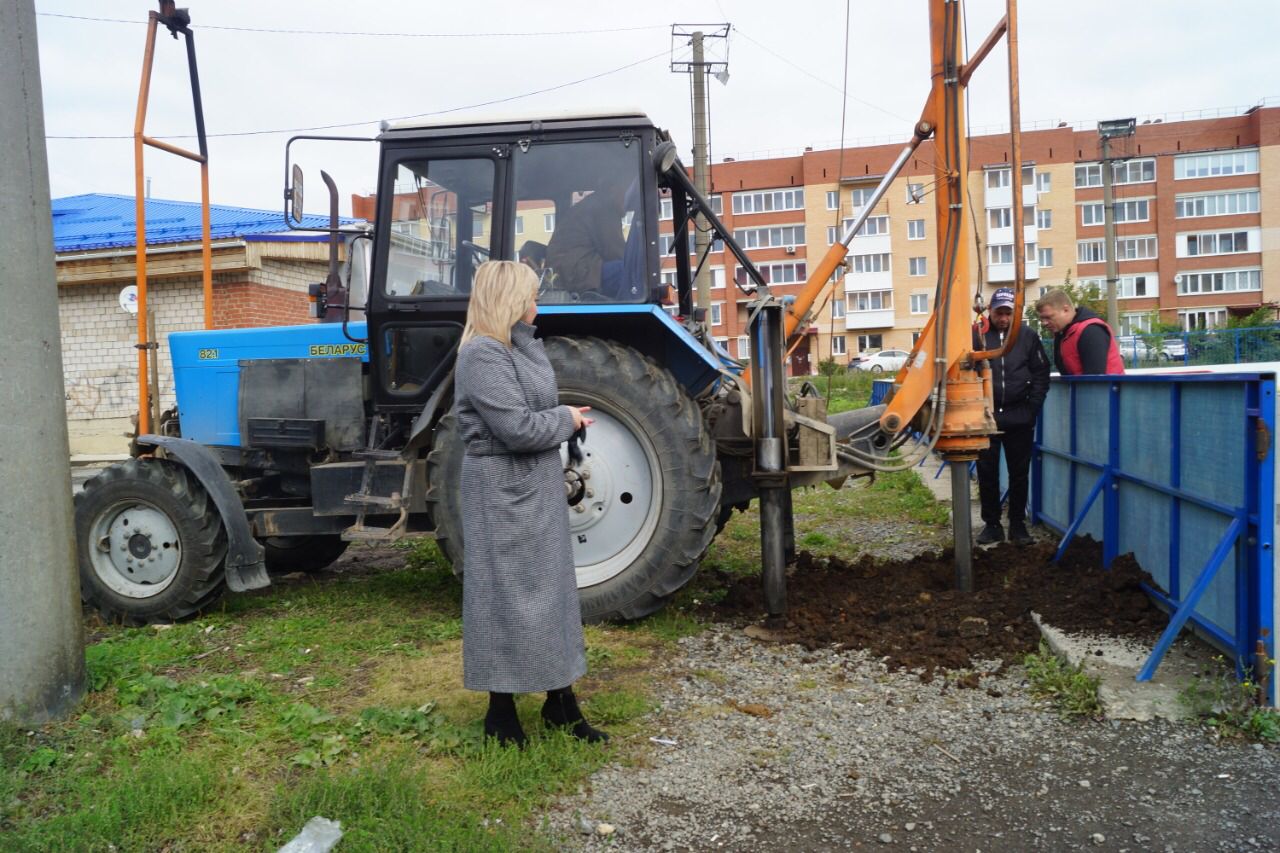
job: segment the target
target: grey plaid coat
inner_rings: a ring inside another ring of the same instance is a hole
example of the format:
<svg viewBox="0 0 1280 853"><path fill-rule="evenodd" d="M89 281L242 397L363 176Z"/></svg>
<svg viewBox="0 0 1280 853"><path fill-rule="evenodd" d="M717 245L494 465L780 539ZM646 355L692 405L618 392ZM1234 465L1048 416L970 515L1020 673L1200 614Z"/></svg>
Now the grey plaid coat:
<svg viewBox="0 0 1280 853"><path fill-rule="evenodd" d="M586 672L585 650L559 446L575 432L570 408L559 405L555 374L531 325L518 322L513 329L511 349L489 337L474 338L459 350L456 369L455 413L466 452L462 464L464 563L463 636L464 685L469 689L509 693L545 691L569 686Z"/></svg>

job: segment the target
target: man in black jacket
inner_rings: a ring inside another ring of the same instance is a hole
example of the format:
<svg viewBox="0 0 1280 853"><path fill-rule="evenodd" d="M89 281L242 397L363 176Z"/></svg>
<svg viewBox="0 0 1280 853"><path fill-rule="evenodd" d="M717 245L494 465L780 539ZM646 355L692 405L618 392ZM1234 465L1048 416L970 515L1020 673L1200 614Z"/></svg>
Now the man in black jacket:
<svg viewBox="0 0 1280 853"><path fill-rule="evenodd" d="M1001 523L1000 454L1003 447L1008 475L1009 539L1020 544L1031 541L1025 522L1029 472L1036 420L1049 388L1050 364L1038 335L1023 322L1011 351L991 362L996 423L1001 432L991 437L991 447L980 453L977 464L982 516L985 525L976 540L980 544L1003 542L1005 535ZM974 335L974 349L997 349L1002 347L1012 325L1015 296L1010 288L999 288L993 296L988 321Z"/></svg>

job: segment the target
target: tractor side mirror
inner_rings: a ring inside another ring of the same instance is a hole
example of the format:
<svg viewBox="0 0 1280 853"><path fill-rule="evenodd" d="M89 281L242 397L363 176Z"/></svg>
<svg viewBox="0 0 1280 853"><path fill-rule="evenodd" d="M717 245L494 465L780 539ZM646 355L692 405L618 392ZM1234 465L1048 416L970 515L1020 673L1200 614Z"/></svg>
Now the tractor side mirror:
<svg viewBox="0 0 1280 853"><path fill-rule="evenodd" d="M292 177L290 193L290 215L292 220L299 225L303 222L304 200L304 177L302 168L295 163L292 168Z"/></svg>

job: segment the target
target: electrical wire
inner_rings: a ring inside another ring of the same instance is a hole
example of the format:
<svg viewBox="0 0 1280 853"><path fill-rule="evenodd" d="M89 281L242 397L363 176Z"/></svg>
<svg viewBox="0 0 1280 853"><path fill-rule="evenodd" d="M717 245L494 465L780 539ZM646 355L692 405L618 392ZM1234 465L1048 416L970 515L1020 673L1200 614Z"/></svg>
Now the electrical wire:
<svg viewBox="0 0 1280 853"><path fill-rule="evenodd" d="M274 28L200 24L192 29L268 34L390 38L424 39L548 37L578 35L592 35L669 29L667 24L644 25L625 27L546 31L502 32L417 33L365 31L316 30L289 28ZM120 19L45 12L37 12L40 17L88 22L137 25L147 25L147 20Z"/></svg>
<svg viewBox="0 0 1280 853"><path fill-rule="evenodd" d="M657 54L593 75L523 93L445 109L392 117L303 127L270 129L206 134L206 138L227 138L294 133L302 133L362 126L387 121L392 122L446 115L510 102L571 87L612 75L668 56L669 51L665 50ZM123 135L47 135L45 139L72 140L94 140L133 139L133 134ZM151 137L158 139L193 139L194 135L165 134Z"/></svg>

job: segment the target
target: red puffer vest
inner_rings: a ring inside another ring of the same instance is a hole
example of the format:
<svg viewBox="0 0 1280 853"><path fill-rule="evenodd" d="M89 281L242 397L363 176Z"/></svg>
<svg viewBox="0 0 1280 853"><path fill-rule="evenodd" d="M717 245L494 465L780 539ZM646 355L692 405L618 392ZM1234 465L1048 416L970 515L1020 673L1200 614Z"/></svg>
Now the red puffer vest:
<svg viewBox="0 0 1280 853"><path fill-rule="evenodd" d="M1079 353L1079 336L1086 327L1092 325L1101 325L1111 332L1110 327L1100 317L1092 317L1073 324L1065 331L1059 347L1063 365L1069 375L1081 375L1083 371L1082 360ZM1124 375L1124 363L1113 332L1109 336L1109 346L1105 372L1109 375Z"/></svg>

